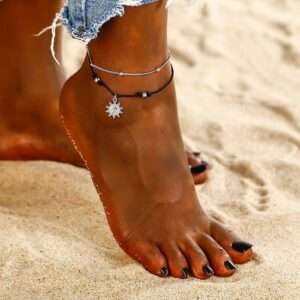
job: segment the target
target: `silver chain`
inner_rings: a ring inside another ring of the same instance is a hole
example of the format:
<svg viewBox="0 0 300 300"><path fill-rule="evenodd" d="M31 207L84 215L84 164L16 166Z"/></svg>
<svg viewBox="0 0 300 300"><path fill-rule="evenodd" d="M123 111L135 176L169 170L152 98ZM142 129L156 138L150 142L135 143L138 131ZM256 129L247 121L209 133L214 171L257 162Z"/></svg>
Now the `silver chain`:
<svg viewBox="0 0 300 300"><path fill-rule="evenodd" d="M169 52L168 58L158 67L150 71L146 72L137 73L127 72L120 72L111 70L95 65L92 60L92 57L88 48L87 49L87 53L89 58L90 64L90 66L94 69L113 75L118 76L145 76L152 75L152 74L160 72L169 62L171 58L171 54Z"/></svg>

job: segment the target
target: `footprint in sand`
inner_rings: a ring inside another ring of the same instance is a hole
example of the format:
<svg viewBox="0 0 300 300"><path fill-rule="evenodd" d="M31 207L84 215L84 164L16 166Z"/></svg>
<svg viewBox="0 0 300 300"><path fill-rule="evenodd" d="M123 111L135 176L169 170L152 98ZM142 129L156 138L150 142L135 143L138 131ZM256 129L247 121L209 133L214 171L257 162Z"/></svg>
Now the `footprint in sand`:
<svg viewBox="0 0 300 300"><path fill-rule="evenodd" d="M267 187L266 183L262 177L258 173L251 164L250 162L238 159L231 155L227 158L227 162L223 162L223 165L232 172L237 175L243 185L243 187L247 194L251 194L244 199L248 199L248 203L243 207L249 209L250 207L256 211L260 212L264 212L268 209L270 200L269 191Z"/></svg>
<svg viewBox="0 0 300 300"><path fill-rule="evenodd" d="M208 204L210 215L219 221L226 223L229 215L231 220L235 218L239 220L243 217L257 213L260 214L269 210L271 200L270 196L270 192L266 182L255 167L251 161L242 160L234 155L223 152L220 156L220 151L209 153L210 158L215 160L214 167L215 176L220 178L215 180L220 183L217 188L219 192L215 193L212 189L212 196L214 197L215 205L212 205L211 200Z"/></svg>
<svg viewBox="0 0 300 300"><path fill-rule="evenodd" d="M262 212L267 210L270 200L269 196L269 192L266 186L265 182L253 168L253 167L249 162L241 161L236 161L230 163L229 167L232 171L236 173L242 177L247 187L254 193L253 197L249 197L251 200L251 206L258 211Z"/></svg>

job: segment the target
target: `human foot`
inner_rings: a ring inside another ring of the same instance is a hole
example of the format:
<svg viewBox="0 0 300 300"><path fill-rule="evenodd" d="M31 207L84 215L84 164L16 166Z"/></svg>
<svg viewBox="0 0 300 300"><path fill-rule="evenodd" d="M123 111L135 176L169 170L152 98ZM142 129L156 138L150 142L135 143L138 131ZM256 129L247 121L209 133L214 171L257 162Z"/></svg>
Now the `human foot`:
<svg viewBox="0 0 300 300"><path fill-rule="evenodd" d="M163 277L169 275L180 278L186 278L189 272L195 277L202 279L210 277L213 273L219 276L228 276L234 273L236 269L234 263L244 263L251 259L252 255L251 245L242 241L224 226L209 218L202 209L197 198L192 177L187 163L178 123L175 90L173 84L159 94L146 101L131 99L121 100L125 111L120 119L111 120L105 112L105 107L112 97L109 93L92 81L88 63L86 60L80 71L71 78L65 85L62 92L60 105L63 120L68 131L91 172L93 180L102 200L111 230L122 249L152 273ZM102 31L101 38L90 45L96 61L116 69L133 70L149 69L157 64L157 57L166 57L165 30L166 14L162 4L153 4L146 7L128 9L125 17L116 19ZM141 90L155 90L168 80L171 71L167 69L148 78L114 78L102 73L102 78L109 83L113 90L124 93L130 93ZM158 40L163 42L143 47L145 36L148 41ZM144 22L152 25L144 27ZM118 40L118 47L113 46Z"/></svg>
<svg viewBox="0 0 300 300"><path fill-rule="evenodd" d="M0 85L0 159L20 160L29 159L45 159L66 162L81 166L84 164L68 139L61 124L58 111L58 99L63 77L61 73L56 67L49 51L50 37L49 32L37 38L32 35L49 24L59 6L60 1L46 0L37 0L33 6L25 1L5 1L1 3L0 18L0 34L4 42L0 49L1 78Z"/></svg>
<svg viewBox="0 0 300 300"><path fill-rule="evenodd" d="M190 269L193 276L203 279L210 277L213 273L220 276L228 276L234 273L236 267L233 263L243 263L252 258L251 245L242 242L233 248L233 243L241 240L223 226L207 216L200 206L194 190L192 177L187 166L178 124L174 91L173 87L146 103L138 103L132 99L123 102L126 113L120 120L110 121L105 113L105 102L109 96L91 81L87 64L65 84L61 98L61 109L66 128L76 144L78 149L86 162L102 200L111 229L120 246L132 257L140 262L148 270L154 274L161 276L171 275L180 278L186 278ZM144 137L155 136L155 143ZM124 90L129 84L123 84Z"/></svg>

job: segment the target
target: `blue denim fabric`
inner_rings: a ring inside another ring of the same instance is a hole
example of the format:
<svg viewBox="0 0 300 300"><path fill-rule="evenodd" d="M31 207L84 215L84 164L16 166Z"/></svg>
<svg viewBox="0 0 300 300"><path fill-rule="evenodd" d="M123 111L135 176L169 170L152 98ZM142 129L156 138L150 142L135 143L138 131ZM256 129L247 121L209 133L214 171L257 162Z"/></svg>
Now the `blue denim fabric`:
<svg viewBox="0 0 300 300"><path fill-rule="evenodd" d="M138 6L156 2L160 0L68 0L59 15L59 18L65 26L66 25L73 38L81 40L87 43L96 38L100 29L105 22L116 16L120 16L124 15L124 6Z"/></svg>

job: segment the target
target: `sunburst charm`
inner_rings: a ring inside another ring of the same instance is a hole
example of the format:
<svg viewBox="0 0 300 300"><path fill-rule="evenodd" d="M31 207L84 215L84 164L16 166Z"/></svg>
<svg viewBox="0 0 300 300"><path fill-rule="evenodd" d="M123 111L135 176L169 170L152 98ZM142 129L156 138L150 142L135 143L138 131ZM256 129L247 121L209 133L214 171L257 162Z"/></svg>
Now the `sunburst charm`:
<svg viewBox="0 0 300 300"><path fill-rule="evenodd" d="M106 107L106 112L110 118L117 119L115 118L120 118L123 113L123 108L120 103L116 95L112 98L112 100Z"/></svg>

